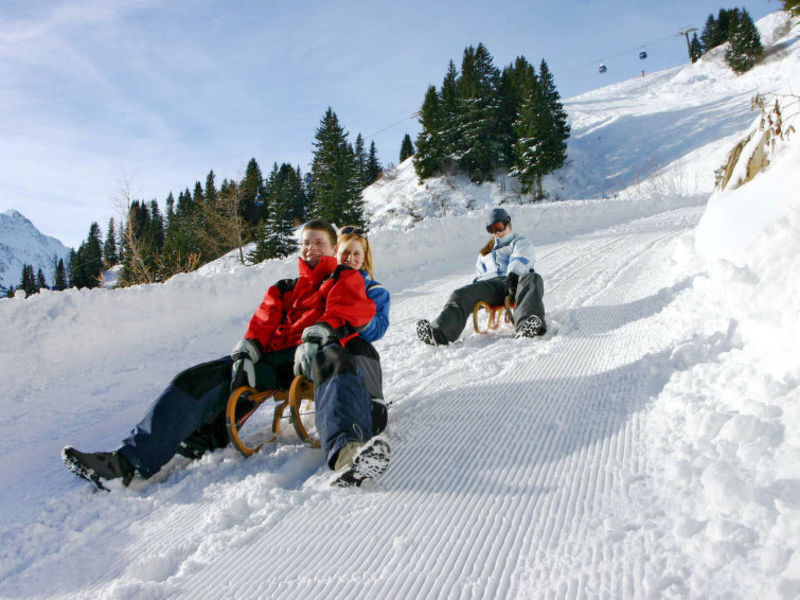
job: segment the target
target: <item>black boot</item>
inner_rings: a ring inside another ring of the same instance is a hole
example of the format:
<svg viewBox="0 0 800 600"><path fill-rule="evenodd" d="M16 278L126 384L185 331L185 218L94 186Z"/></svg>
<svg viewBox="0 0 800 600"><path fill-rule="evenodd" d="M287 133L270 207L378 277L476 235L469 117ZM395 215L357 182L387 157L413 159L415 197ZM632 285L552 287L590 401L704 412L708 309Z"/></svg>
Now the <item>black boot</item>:
<svg viewBox="0 0 800 600"><path fill-rule="evenodd" d="M530 338L544 335L547 329L543 319L535 315L531 315L519 324L515 336L517 338Z"/></svg>
<svg viewBox="0 0 800 600"><path fill-rule="evenodd" d="M62 451L62 458L66 466L76 475L90 482L99 489L109 491L102 482L121 478L123 486L128 486L135 473L135 468L128 460L117 451L109 452L83 453L67 445Z"/></svg>
<svg viewBox="0 0 800 600"><path fill-rule="evenodd" d="M429 345L439 346L440 345L447 345L447 342L444 338L443 334L433 327L428 320L423 319L418 321L416 327L416 331L419 339L423 342Z"/></svg>

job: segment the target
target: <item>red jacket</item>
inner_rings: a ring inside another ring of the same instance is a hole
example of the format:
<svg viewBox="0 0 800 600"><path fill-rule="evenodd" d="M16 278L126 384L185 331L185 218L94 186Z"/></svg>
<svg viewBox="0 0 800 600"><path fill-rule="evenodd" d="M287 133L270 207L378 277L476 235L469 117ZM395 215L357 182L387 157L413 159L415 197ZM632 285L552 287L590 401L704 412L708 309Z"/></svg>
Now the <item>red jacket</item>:
<svg viewBox="0 0 800 600"><path fill-rule="evenodd" d="M257 339L265 351L275 351L299 345L304 328L319 322L325 322L343 336L353 333L355 328L365 325L374 317L376 310L374 302L366 296L364 281L359 271L338 266L335 257L324 256L313 269L302 259L298 259L299 278L292 280L282 280L268 289L263 300L251 319L245 335L245 339Z"/></svg>

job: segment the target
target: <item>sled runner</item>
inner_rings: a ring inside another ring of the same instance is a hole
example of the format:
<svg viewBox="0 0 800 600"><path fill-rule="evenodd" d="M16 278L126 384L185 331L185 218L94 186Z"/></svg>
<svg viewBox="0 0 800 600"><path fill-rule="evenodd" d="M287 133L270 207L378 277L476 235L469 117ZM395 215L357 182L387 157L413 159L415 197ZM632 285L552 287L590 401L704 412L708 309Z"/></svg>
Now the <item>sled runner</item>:
<svg viewBox="0 0 800 600"><path fill-rule="evenodd" d="M314 408L314 384L301 375L297 375L293 380L288 390L270 390L260 391L246 386L240 387L233 391L228 400L226 411L226 424L230 442L246 457L258 451L264 443L274 443L280 434L282 420L286 409L289 408L289 418L298 436L312 447L321 447L316 435ZM245 424L262 405L271 398L273 400L272 437L261 443L254 440L250 429L257 429L256 424L246 432L241 431Z"/></svg>
<svg viewBox="0 0 800 600"><path fill-rule="evenodd" d="M511 296L506 296L504 305L497 305L493 306L484 301L479 301L474 305L473 312L473 322L475 333L487 334L491 331L496 330L503 322L508 324L513 323L512 310L516 304L511 302Z"/></svg>

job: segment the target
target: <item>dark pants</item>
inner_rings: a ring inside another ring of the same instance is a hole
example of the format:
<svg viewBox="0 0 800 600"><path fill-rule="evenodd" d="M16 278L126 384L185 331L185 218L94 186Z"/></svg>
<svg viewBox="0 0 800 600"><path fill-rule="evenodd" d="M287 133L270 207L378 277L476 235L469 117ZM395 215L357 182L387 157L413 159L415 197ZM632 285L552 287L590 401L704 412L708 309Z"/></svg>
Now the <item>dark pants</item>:
<svg viewBox="0 0 800 600"><path fill-rule="evenodd" d="M312 368L312 374L315 385L315 404L317 429L327 464L332 468L339 450L350 441L364 442L386 428L387 414L382 391L382 376L378 353L370 343L356 336L343 347L338 343L328 344L315 357Z"/></svg>
<svg viewBox="0 0 800 600"><path fill-rule="evenodd" d="M180 373L160 395L142 420L123 442L119 452L132 463L143 477L150 478L178 452L193 457L200 456L206 450L222 447L228 444L225 411L230 393L232 361L228 356L195 366ZM382 399L379 356L372 346L358 337L349 343L358 353L346 351L339 346L345 356L356 356L352 360L359 366L357 372L362 373L361 385L345 385L337 380L339 376L348 374L348 369L338 363L347 361L331 361L337 368L329 369L331 373L320 378L315 392L317 419L324 418L335 438L340 429L356 430L351 425L365 426L370 438L374 412L377 426L382 430L386 423L385 408L381 402L372 402L372 398ZM295 347L265 354L255 366L257 389L287 389L292 382ZM334 409L341 404L349 404L351 395L356 399L355 404L360 406L363 393L368 393L370 402L367 406L368 420L359 411L351 424L327 417L325 411ZM320 395L324 398L322 412L319 401ZM347 439L360 439L355 433ZM330 355L326 348L320 355Z"/></svg>
<svg viewBox="0 0 800 600"><path fill-rule="evenodd" d="M498 277L488 280L475 282L457 289L452 293L438 317L432 323L432 327L442 335L447 343L453 342L459 337L472 314L475 304L481 300L491 305L502 305L506 298L506 277ZM516 328L529 316L536 315L545 323L545 311L543 301L544 286L541 276L537 273L526 273L519 278L516 296L516 306L512 313Z"/></svg>

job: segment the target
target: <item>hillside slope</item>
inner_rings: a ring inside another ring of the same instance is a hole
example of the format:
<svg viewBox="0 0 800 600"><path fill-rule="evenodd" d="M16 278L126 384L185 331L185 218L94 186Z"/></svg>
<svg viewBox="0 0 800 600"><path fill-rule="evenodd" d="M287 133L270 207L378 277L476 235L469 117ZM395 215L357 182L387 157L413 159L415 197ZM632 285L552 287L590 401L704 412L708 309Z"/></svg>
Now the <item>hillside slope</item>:
<svg viewBox="0 0 800 600"><path fill-rule="evenodd" d="M376 346L382 357L394 460L383 478L356 490L331 490L319 451L299 445L291 432L247 460L228 448L191 463L178 457L153 478L100 494L65 471L58 453L65 443L87 450L113 449L179 369L230 352L269 282L293 275L294 258L244 267L222 260L162 284L115 290L75 290L0 301L0 545L0 598L584 598L797 598L800 592L800 402L800 280L800 209L795 202L799 136L775 151L771 166L749 184L707 197L631 191L616 198L508 206L515 227L536 243L550 330L541 340L514 340L507 328L483 337L468 330L458 343L434 349L415 340L415 320L436 315L452 289L471 280L475 253L486 239L482 210L425 220L409 231L397 225L371 229L378 278L392 292L391 328ZM732 231L726 221L730 206L772 214L770 222L746 220L750 227ZM396 208L398 198L385 186L380 205ZM729 253L746 235L752 243L734 257ZM475 189L452 182L467 203ZM795 61L797 43L788 41L786 61ZM686 125L687 153L694 128Z"/></svg>
<svg viewBox="0 0 800 600"><path fill-rule="evenodd" d="M543 181L550 199L579 199L621 196L638 199L651 196L706 196L713 190L715 169L722 165L728 152L755 117L749 105L755 93L769 94L791 90L794 74L800 71L797 30L784 12L776 12L757 21L766 53L763 62L744 75L734 75L724 62L724 47L715 48L698 61L608 86L563 101L571 126L567 165ZM417 182L410 158L381 180L365 191L365 202L376 226L405 229L413 226L419 216L440 216L457 215L497 203L518 203L525 200L516 180L500 173L495 181L476 186L463 176L449 175Z"/></svg>

